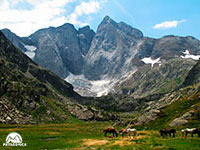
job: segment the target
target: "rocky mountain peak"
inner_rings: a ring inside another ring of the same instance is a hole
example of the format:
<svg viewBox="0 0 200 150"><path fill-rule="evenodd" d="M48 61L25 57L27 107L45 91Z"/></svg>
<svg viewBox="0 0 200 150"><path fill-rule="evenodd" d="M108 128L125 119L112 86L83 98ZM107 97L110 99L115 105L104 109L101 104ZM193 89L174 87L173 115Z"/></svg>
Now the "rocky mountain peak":
<svg viewBox="0 0 200 150"><path fill-rule="evenodd" d="M112 17L106 16L105 16L102 21L101 24L106 24L112 22L116 22L112 19L110 18Z"/></svg>
<svg viewBox="0 0 200 150"><path fill-rule="evenodd" d="M121 73L126 71L130 69L131 66L130 66L126 63L127 59L134 56L133 48L139 39L141 39L143 36L142 32L122 22L118 23L111 19L110 17L106 16L98 27L97 31L94 37L89 51L86 57L87 64L86 64L84 72L86 77L89 79L95 80L99 80L102 76L106 75L109 79L109 77L119 76L123 75ZM125 70L123 69L126 68Z"/></svg>
<svg viewBox="0 0 200 150"><path fill-rule="evenodd" d="M104 17L104 18L102 22L101 22L97 29L97 32L103 30L110 30L112 28L116 28L117 27L117 23L112 19L108 16Z"/></svg>

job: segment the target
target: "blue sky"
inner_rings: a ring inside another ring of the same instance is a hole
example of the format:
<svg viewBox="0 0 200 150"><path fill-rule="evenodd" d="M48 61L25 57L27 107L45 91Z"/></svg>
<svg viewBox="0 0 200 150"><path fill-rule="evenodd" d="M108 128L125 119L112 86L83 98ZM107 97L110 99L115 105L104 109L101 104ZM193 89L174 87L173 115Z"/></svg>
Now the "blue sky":
<svg viewBox="0 0 200 150"><path fill-rule="evenodd" d="M27 36L41 28L45 28L51 26L59 26L63 24L68 22L74 24L76 28L84 26L88 24L90 25L92 29L96 30L103 18L107 15L113 19L118 22L122 21L132 26L141 30L144 34L146 36L157 38L170 34L184 36L190 35L200 39L200 0L0 0L0 28L8 28L20 36Z"/></svg>

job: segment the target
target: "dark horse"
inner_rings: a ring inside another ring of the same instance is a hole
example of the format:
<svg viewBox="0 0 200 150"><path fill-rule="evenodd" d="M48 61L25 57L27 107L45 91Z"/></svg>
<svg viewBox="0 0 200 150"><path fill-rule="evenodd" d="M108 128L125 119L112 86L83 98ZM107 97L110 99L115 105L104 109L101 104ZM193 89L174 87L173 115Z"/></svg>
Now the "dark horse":
<svg viewBox="0 0 200 150"><path fill-rule="evenodd" d="M168 134L171 138L172 133L174 138L175 136L176 130L174 129L163 129L159 131L161 136L164 137L164 136L168 136Z"/></svg>
<svg viewBox="0 0 200 150"><path fill-rule="evenodd" d="M195 129L192 133L192 138L193 136L193 134L198 134L198 137L200 137L200 128Z"/></svg>
<svg viewBox="0 0 200 150"><path fill-rule="evenodd" d="M108 128L103 130L104 134L105 137L107 134L108 133L112 133L113 135L113 137L117 137L118 136L117 131L113 128Z"/></svg>

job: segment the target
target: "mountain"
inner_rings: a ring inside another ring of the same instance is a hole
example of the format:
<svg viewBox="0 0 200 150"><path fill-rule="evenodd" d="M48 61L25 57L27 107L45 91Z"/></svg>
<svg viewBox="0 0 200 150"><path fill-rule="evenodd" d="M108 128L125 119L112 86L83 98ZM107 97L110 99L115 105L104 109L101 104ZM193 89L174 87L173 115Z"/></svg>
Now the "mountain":
<svg viewBox="0 0 200 150"><path fill-rule="evenodd" d="M148 37L144 37L141 31L130 26L123 22L116 23L111 17L106 16L98 27L96 33L87 26L76 30L73 25L68 23L56 28L52 27L39 30L28 37L18 38L9 38L12 37L17 37L10 32L4 34L12 41L19 41L15 45L31 58L37 63L47 69L53 72L73 85L76 92L83 96L91 96L98 97L112 93L120 93L133 96L136 98L144 97L158 93L160 94L164 94L173 90L180 86L183 82L189 70L190 70L200 57L200 41L190 36L183 37L170 35L157 39ZM20 42L26 48L25 52L20 46Z"/></svg>
<svg viewBox="0 0 200 150"><path fill-rule="evenodd" d="M84 74L88 79L93 80L100 80L103 78L110 78L114 78L122 76L123 74L127 72L127 70L134 70L134 66L130 66L130 62L129 61L130 57L134 57L134 52L135 54L138 50L133 48L137 44L138 40L142 39L143 35L141 31L137 30L126 24L122 22L118 23L117 23L110 18L111 17L106 16L99 26L96 33L91 45L90 49L86 57L87 64L85 67Z"/></svg>
<svg viewBox="0 0 200 150"><path fill-rule="evenodd" d="M0 97L0 123L12 123L19 124L32 123L60 121L64 122L71 119L75 116L79 119L86 120L110 120L118 118L114 115L106 112L89 106L84 106L77 103L77 102L85 99L79 95L73 90L73 86L60 78L56 75L37 65L29 58L19 50L0 32Z"/></svg>
<svg viewBox="0 0 200 150"><path fill-rule="evenodd" d="M33 60L38 64L51 71L63 78L67 77L69 74L69 72L76 75L82 73L82 69L84 64L84 57L87 53L94 35L94 31L89 28L89 26L84 27L76 30L72 24L67 23L57 28L52 27L40 30L36 32L28 37L21 38L16 36L14 33L6 32L9 30L1 30L11 42L18 48L23 51Z"/></svg>

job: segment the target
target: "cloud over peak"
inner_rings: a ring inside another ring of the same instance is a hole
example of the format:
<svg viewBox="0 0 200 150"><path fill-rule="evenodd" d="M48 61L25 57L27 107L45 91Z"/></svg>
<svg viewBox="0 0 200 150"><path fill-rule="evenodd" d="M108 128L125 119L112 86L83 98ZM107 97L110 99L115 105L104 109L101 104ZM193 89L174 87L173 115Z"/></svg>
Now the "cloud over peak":
<svg viewBox="0 0 200 150"><path fill-rule="evenodd" d="M78 16L79 17L83 15L88 15L98 12L100 8L100 5L104 2L100 0L96 1L98 0L91 0L87 2L84 2L84 0L81 4L76 6L74 12L73 12L68 16L67 17L68 21L73 24L76 25L83 26L89 24L86 22L81 22L78 20Z"/></svg>
<svg viewBox="0 0 200 150"><path fill-rule="evenodd" d="M90 15L99 11L102 5L105 1L106 0L83 0L79 1L73 0L0 0L0 29L7 28L11 29L11 31L15 32L17 35L22 36L27 36L31 34L39 29L44 28L46 28L50 26L54 26L56 27L61 25L67 22L73 24L77 26L82 26L88 24L87 20L88 18L91 19ZM74 4L72 5L73 10L70 14L66 8L66 6L72 6L69 4ZM80 16L86 16L87 19L81 20ZM29 7L27 6L32 6L31 9L26 9ZM19 4L22 8L18 9Z"/></svg>
<svg viewBox="0 0 200 150"><path fill-rule="evenodd" d="M177 21L178 20L170 21L166 21L159 24L157 24L154 26L152 27L155 29L164 29L175 28L181 23L186 22L186 21L184 18L183 20Z"/></svg>

